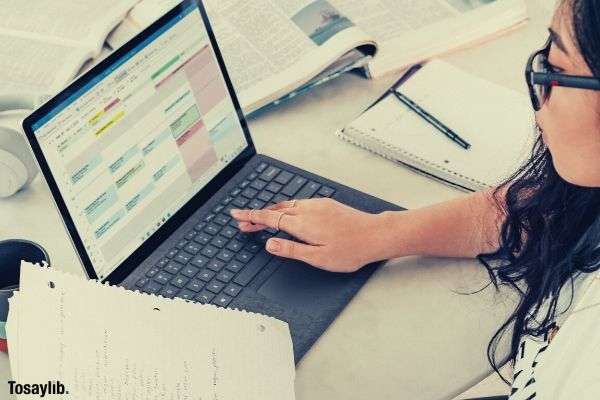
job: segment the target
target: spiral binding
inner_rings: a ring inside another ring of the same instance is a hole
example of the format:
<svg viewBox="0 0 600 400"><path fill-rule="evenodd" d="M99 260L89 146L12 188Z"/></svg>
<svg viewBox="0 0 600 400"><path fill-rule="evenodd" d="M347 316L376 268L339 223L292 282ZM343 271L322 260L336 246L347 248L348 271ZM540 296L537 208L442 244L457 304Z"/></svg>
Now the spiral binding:
<svg viewBox="0 0 600 400"><path fill-rule="evenodd" d="M455 176L459 178L470 182L481 187L489 187L489 185L476 179L464 175L456 172L436 163L430 161L405 150L397 147L365 132L349 126L335 132L336 135L346 141L392 161L396 161L393 157L379 150L374 148L363 142L359 141L354 137L347 134L345 131L351 131L360 135L367 139L375 142L393 153L400 154L404 157L421 163Z"/></svg>

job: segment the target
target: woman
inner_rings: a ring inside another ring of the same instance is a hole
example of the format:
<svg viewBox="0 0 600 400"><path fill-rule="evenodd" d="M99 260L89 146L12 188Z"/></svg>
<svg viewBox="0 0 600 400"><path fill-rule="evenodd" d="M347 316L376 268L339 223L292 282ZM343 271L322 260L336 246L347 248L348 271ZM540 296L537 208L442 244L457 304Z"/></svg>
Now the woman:
<svg viewBox="0 0 600 400"><path fill-rule="evenodd" d="M411 255L475 257L485 260L493 283L511 285L521 296L521 301L509 320L499 328L488 349L488 356L495 369L495 345L504 332L513 328L511 355L515 367L510 399L587 398L600 399L600 319L594 321L596 330L577 330L594 310L593 296L600 301L600 103L600 62L600 2L596 0L562 0L558 6L551 24L549 40L545 47L532 55L527 66L527 77L539 135L530 160L512 177L493 191L481 192L425 208L402 212L385 212L375 215L361 212L330 199L315 199L283 202L262 210L232 210L242 231L250 232L277 226L303 242L273 238L267 242L267 250L276 255L301 260L320 268L340 272L351 272L372 261ZM573 321L559 338L553 346L553 337L568 318ZM570 313L585 295L587 312ZM560 356L552 352L553 348L565 350Z"/></svg>

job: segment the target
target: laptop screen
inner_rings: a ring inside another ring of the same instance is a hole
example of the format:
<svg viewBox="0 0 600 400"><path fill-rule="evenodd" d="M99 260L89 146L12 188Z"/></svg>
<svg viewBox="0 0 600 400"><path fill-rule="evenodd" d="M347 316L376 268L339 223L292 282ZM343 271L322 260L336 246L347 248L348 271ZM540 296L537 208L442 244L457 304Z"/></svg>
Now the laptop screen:
<svg viewBox="0 0 600 400"><path fill-rule="evenodd" d="M246 148L248 144L197 5L191 1L156 31L120 57L113 59L88 82L65 99L32 125L33 131L85 247L98 278L103 279L136 250L141 244Z"/></svg>

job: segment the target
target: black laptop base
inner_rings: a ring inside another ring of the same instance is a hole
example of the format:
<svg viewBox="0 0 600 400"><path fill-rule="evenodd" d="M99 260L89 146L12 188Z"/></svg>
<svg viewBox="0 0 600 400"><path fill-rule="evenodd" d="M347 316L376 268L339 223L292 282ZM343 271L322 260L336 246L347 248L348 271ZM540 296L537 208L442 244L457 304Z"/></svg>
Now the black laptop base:
<svg viewBox="0 0 600 400"><path fill-rule="evenodd" d="M293 340L295 361L297 363L352 298L381 263L372 263L351 274L333 273L317 269L301 262L272 256L264 248L265 241L272 236L290 238L288 234L270 229L250 234L240 233L229 213L229 208L258 208L289 198L329 197L363 211L374 213L402 208L267 156L255 155L239 172L156 249L153 253L120 284L127 288L172 297L179 297L192 301L207 303L269 315L288 322Z"/></svg>

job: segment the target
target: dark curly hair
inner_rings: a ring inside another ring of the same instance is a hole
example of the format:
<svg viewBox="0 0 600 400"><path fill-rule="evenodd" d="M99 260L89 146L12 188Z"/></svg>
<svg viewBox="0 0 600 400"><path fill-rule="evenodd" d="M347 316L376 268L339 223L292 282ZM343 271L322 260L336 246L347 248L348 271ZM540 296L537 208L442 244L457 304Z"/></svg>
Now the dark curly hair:
<svg viewBox="0 0 600 400"><path fill-rule="evenodd" d="M581 187L571 184L560 177L553 165L552 156L540 137L537 138L529 161L493 192L496 203L506 215L500 230L500 245L497 251L477 256L487 267L494 286L509 285L519 293L520 301L515 311L493 336L488 346L488 359L498 374L497 345L508 330L513 327L510 358L515 361L521 335L539 335L548 331L557 315L557 300L560 292L568 286L572 289L573 280L578 274L594 272L600 268L600 188ZM559 7L564 7L567 2L571 7L573 35L581 54L595 76L600 76L600 0L563 0ZM541 308L546 301L548 307ZM536 315L535 321L530 315Z"/></svg>

